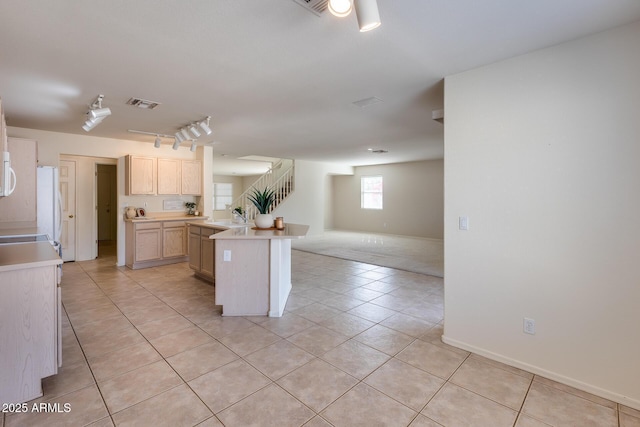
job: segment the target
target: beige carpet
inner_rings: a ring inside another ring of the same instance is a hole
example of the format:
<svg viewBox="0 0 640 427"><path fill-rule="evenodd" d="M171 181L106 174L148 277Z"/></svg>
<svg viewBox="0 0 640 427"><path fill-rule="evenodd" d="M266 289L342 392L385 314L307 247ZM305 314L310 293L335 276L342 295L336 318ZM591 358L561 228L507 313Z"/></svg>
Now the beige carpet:
<svg viewBox="0 0 640 427"><path fill-rule="evenodd" d="M350 260L357 261L419 273L443 277L444 265L443 240L390 235L339 231L326 231L323 235L315 236L308 236L303 239L292 241L292 248L298 250Z"/></svg>

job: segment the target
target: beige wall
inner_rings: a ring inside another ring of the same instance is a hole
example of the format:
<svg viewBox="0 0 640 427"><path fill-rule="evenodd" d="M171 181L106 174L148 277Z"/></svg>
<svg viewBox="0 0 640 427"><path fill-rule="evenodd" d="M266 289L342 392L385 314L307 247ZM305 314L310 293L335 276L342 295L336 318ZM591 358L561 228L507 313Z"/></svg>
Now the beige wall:
<svg viewBox="0 0 640 427"><path fill-rule="evenodd" d="M233 186L233 200L235 200L241 195L244 190L243 183L243 177L238 176L220 175L213 175L213 183L231 183ZM231 212L227 210L213 210L213 214L212 217L216 220L227 219L231 219Z"/></svg>
<svg viewBox="0 0 640 427"><path fill-rule="evenodd" d="M198 208L210 215L212 208L211 202L212 174L211 166L213 155L211 147L198 147L196 153L192 153L187 147L182 147L178 150L172 150L170 145L164 145L157 150L151 142L142 142L95 137L90 135L68 134L21 128L8 127L8 136L35 139L38 143L38 165L47 165L58 166L61 156L81 156L86 158L78 158L79 168L76 172L77 192L76 260L95 259L95 225L97 220L95 212L95 163L110 163L117 160L118 174L118 209L123 213L126 206L130 205L141 207L146 203L147 212L158 212L163 210L163 200L171 198L189 201L200 199ZM204 182L202 199L191 196L124 196L124 157L128 154L134 154L158 157L190 159L203 159L203 172ZM118 223L118 265L124 265L124 219L120 215Z"/></svg>
<svg viewBox="0 0 640 427"><path fill-rule="evenodd" d="M427 161L400 163L383 165L356 167L352 176L333 176L334 203L332 228L336 229L384 233L410 236L443 239L443 181L444 177L443 160L431 160ZM360 206L361 176L381 175L383 179L383 210L364 210Z"/></svg>
<svg viewBox="0 0 640 427"><path fill-rule="evenodd" d="M640 271L637 267L640 253L640 228L637 217L640 210L640 142L640 54L640 22L446 78L445 88L445 342L449 343L640 409ZM534 336L522 333L524 316L535 319L537 332ZM458 216L469 215L469 231L458 231Z"/></svg>
<svg viewBox="0 0 640 427"><path fill-rule="evenodd" d="M322 234L332 220L326 204L333 199L332 187L327 185L330 176L336 174L353 174L353 167L334 164L295 160L295 190L285 201L274 210L273 216L283 216L286 222L310 225L309 235L317 235Z"/></svg>

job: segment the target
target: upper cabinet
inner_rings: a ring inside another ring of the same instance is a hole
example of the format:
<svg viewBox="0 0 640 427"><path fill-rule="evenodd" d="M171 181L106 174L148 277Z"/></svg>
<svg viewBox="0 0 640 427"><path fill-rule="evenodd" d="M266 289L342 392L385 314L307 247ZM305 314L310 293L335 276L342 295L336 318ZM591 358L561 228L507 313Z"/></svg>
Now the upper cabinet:
<svg viewBox="0 0 640 427"><path fill-rule="evenodd" d="M125 159L125 195L154 195L157 191L157 158L128 155Z"/></svg>
<svg viewBox="0 0 640 427"><path fill-rule="evenodd" d="M177 159L159 159L157 161L158 172L157 183L157 195L175 195L180 194L181 168L181 160Z"/></svg>
<svg viewBox="0 0 640 427"><path fill-rule="evenodd" d="M15 172L16 176L16 182L15 191L8 197L0 197L0 228L18 228L35 227L37 223L36 220L37 207L36 203L37 195L37 184L36 179L37 173L37 143L35 140L16 138L8 138L8 148L11 158L11 165Z"/></svg>
<svg viewBox="0 0 640 427"><path fill-rule="evenodd" d="M181 194L186 195L201 195L202 191L202 163L198 160L182 160L182 171Z"/></svg>
<svg viewBox="0 0 640 427"><path fill-rule="evenodd" d="M202 162L198 160L162 159L140 156L128 155L125 159L125 167L126 195L193 195L200 196L202 192Z"/></svg>

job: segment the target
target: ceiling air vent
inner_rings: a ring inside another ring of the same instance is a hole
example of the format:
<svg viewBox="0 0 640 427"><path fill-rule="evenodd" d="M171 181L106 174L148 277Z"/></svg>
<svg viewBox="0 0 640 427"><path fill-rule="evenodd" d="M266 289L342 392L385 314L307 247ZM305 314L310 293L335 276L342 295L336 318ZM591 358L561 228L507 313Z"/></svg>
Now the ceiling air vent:
<svg viewBox="0 0 640 427"><path fill-rule="evenodd" d="M161 104L158 102L143 99L137 98L131 98L125 103L139 108L146 109L154 109Z"/></svg>
<svg viewBox="0 0 640 427"><path fill-rule="evenodd" d="M317 16L320 16L323 12L327 10L328 0L292 0L296 3L300 5L311 12Z"/></svg>

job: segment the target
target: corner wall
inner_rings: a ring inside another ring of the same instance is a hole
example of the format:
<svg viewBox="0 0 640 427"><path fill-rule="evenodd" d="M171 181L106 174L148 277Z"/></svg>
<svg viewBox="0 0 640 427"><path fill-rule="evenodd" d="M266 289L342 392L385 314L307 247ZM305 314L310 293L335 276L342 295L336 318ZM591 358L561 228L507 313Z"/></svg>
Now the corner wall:
<svg viewBox="0 0 640 427"><path fill-rule="evenodd" d="M640 22L445 78L445 342L528 370L640 410L640 309L640 227L637 217L640 210L640 142L640 55ZM536 319L536 335L523 334L523 317ZM458 231L458 216L469 216L469 231Z"/></svg>

